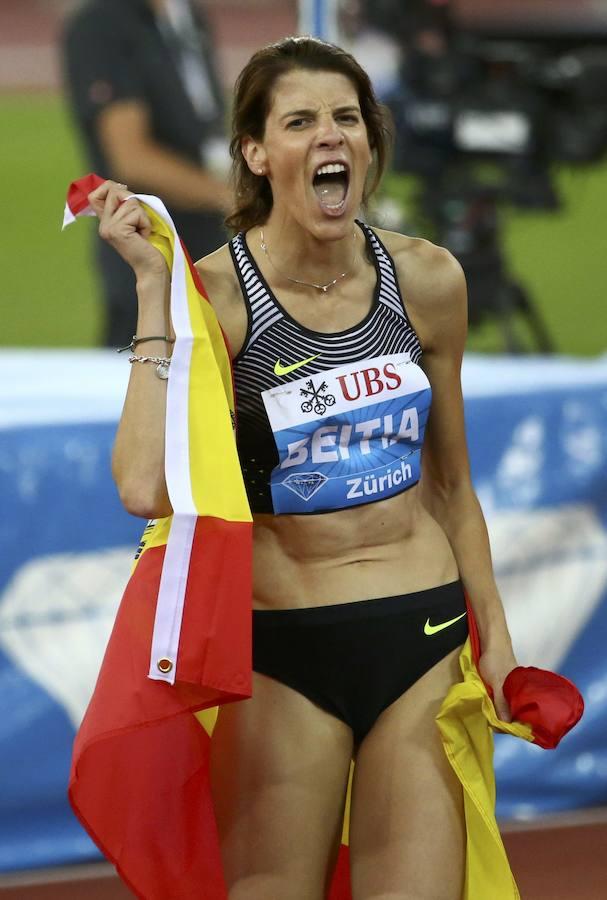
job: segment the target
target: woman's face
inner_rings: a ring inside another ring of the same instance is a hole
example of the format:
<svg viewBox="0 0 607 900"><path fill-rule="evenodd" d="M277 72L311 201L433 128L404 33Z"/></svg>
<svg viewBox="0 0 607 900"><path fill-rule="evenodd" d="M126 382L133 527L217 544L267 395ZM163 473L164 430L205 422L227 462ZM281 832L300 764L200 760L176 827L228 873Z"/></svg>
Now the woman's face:
<svg viewBox="0 0 607 900"><path fill-rule="evenodd" d="M298 69L282 75L275 84L263 139L257 142L247 138L243 144L243 152L252 171L257 174L261 167L269 180L273 196L273 214L285 227L291 218L318 237L338 238L351 231L352 222L360 207L371 156L366 126L362 117L356 88L346 75L325 71L313 71Z"/></svg>

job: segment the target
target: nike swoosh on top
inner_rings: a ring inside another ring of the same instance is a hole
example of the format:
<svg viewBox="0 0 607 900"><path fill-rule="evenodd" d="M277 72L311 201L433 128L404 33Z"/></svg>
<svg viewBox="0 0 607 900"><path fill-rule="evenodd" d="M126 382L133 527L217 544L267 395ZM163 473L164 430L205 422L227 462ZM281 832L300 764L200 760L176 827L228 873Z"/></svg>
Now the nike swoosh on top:
<svg viewBox="0 0 607 900"><path fill-rule="evenodd" d="M316 359L320 354L315 355L290 365L283 366L278 359L274 366L274 373L278 376L286 375L294 371L312 361Z"/></svg>
<svg viewBox="0 0 607 900"><path fill-rule="evenodd" d="M424 626L424 633L427 635L432 635L448 627L458 621L466 615L466 611L460 615L452 619L437 625L430 625L430 619L428 618Z"/></svg>

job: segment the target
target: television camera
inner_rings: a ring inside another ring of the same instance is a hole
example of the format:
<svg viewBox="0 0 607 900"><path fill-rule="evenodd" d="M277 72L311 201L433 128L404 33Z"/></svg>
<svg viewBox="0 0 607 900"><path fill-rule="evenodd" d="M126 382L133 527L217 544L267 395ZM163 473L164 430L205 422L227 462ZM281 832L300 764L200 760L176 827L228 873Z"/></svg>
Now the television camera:
<svg viewBox="0 0 607 900"><path fill-rule="evenodd" d="M401 86L389 101L396 128L394 169L419 175L421 183L416 197L418 214L429 226L429 237L452 251L464 268L468 280L470 322L473 327L491 316L500 323L504 346L509 352L524 352L528 345L515 325L518 314L526 321L534 348L547 353L554 348L546 328L525 287L510 275L502 247L501 210L504 203L527 209L558 210L560 203L551 170L558 164L585 166L599 162L607 152L607 39L558 35L490 34L460 27L445 3L439 11L430 9L432 16L412 16L404 37L406 53Z"/></svg>

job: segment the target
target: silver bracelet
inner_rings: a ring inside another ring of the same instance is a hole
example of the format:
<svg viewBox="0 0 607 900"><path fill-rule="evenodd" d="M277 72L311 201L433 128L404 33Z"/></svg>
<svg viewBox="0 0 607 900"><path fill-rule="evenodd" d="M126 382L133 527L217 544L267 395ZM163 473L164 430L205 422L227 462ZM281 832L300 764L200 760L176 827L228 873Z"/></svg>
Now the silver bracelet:
<svg viewBox="0 0 607 900"><path fill-rule="evenodd" d="M147 356L141 356L133 355L129 357L129 363L144 363L151 362L156 364L156 374L159 379L166 380L169 376L169 370L171 359L167 357Z"/></svg>

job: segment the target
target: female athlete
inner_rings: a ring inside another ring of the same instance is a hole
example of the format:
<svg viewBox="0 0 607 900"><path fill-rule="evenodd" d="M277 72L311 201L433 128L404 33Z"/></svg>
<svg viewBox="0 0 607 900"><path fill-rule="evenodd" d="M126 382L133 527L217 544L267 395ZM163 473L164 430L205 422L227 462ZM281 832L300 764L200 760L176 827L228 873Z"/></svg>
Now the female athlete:
<svg viewBox="0 0 607 900"><path fill-rule="evenodd" d="M351 56L336 47L311 38L290 38L256 52L239 77L235 94L232 141L236 205L228 221L237 236L196 265L231 348L237 398L239 454L254 521L253 636L253 697L221 709L212 742L212 786L229 900L319 900L326 895L340 842L350 760L355 759L350 818L352 900L460 900L464 876L465 834L461 789L444 756L434 720L440 703L458 676L458 654L467 634L465 590L478 623L483 651L480 667L501 718L509 719L501 683L516 663L493 574L485 522L470 480L459 373L466 333L466 289L461 267L447 251L423 240L368 227L360 218L362 205L377 184L387 157L387 130L367 76ZM114 451L114 473L124 505L134 514L153 518L171 513L164 477L165 383L148 364L134 365ZM136 270L139 302L138 336L167 335L168 274L160 254L148 243L150 220L125 186L107 181L89 197L101 220L100 232ZM170 342L145 344L148 356L170 354Z"/></svg>

